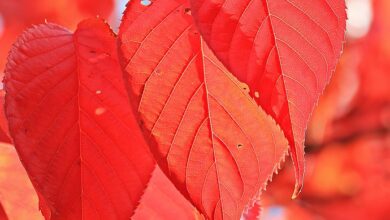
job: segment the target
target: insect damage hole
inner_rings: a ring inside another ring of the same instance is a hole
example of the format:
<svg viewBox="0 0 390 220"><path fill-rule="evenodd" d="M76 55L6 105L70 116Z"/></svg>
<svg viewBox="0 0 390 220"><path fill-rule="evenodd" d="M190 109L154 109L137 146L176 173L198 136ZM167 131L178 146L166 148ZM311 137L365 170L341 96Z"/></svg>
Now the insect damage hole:
<svg viewBox="0 0 390 220"><path fill-rule="evenodd" d="M240 149L244 147L244 145L240 143L238 143L237 146L238 149Z"/></svg>
<svg viewBox="0 0 390 220"><path fill-rule="evenodd" d="M189 8L185 8L184 11L185 14L190 15L191 15L191 9Z"/></svg>
<svg viewBox="0 0 390 220"><path fill-rule="evenodd" d="M146 6L148 6L152 4L151 0L142 0L140 1L141 5Z"/></svg>
<svg viewBox="0 0 390 220"><path fill-rule="evenodd" d="M160 69L156 69L155 71L156 75L161 76L162 75L162 71Z"/></svg>
<svg viewBox="0 0 390 220"><path fill-rule="evenodd" d="M250 93L250 89L248 85L245 83L241 82L239 86L240 86L241 89L245 92L249 94Z"/></svg>

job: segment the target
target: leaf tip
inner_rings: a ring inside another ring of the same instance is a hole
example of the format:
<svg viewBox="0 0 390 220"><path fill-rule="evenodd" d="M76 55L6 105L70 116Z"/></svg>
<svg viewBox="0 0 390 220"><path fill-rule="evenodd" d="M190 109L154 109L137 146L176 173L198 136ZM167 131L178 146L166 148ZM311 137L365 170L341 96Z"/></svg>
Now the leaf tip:
<svg viewBox="0 0 390 220"><path fill-rule="evenodd" d="M291 199L294 200L298 197L301 192L303 188L303 181L297 181L295 185L295 188L292 196Z"/></svg>
<svg viewBox="0 0 390 220"><path fill-rule="evenodd" d="M301 148L296 148L297 145L289 145L294 147L290 147L292 161L294 166L295 174L295 186L294 191L292 197L292 199L296 199L302 191L303 187L305 173L304 146Z"/></svg>

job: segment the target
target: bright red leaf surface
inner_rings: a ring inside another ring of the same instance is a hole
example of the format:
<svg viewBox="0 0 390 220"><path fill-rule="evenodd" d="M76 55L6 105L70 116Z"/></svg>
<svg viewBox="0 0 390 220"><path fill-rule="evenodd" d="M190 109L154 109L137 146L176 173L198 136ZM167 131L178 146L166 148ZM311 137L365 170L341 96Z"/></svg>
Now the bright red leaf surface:
<svg viewBox="0 0 390 220"><path fill-rule="evenodd" d="M200 220L204 219L199 213L192 205L174 186L157 165L154 171L151 179L145 192L140 201L140 205L138 206L132 219L135 220L148 220L146 219L161 220L175 219L186 220Z"/></svg>
<svg viewBox="0 0 390 220"><path fill-rule="evenodd" d="M46 219L129 219L137 205L154 168L154 162L148 150L131 109L118 61L115 36L102 20L92 19L81 22L74 34L60 26L52 24L43 24L28 30L20 37L12 49L6 69L5 84L6 94L6 112L15 146L34 186L41 196L41 208L48 211L44 212Z"/></svg>
<svg viewBox="0 0 390 220"><path fill-rule="evenodd" d="M8 218L5 212L3 207L2 206L0 202L0 220L8 220Z"/></svg>
<svg viewBox="0 0 390 220"><path fill-rule="evenodd" d="M239 219L245 206L258 192L277 168L280 161L285 155L287 148L287 142L282 132L270 116L263 111L247 93L245 85L232 76L215 57L202 41L193 23L186 1L156 0L147 6L137 1L131 1L125 13L119 36L123 58L123 66L128 78L128 86L131 94L136 97L135 106L140 115L140 121L149 140L152 151L163 170L178 188L206 217L214 219Z"/></svg>
<svg viewBox="0 0 390 220"><path fill-rule="evenodd" d="M0 143L0 219L4 220L4 216L2 219L1 208L5 212L9 220L42 220L43 218L38 206L38 197L24 168L21 163L15 150L14 146L4 143Z"/></svg>
<svg viewBox="0 0 390 220"><path fill-rule="evenodd" d="M296 168L296 175L297 183L293 198L297 195L302 188L304 172L304 142L305 132L310 115L319 97L329 80L339 58L344 38L346 16L344 0L333 1L325 0L308 1L301 0L191 0L194 18L205 40L218 57L238 79L248 84L251 96L262 106L267 113L273 116L284 132L289 142L291 155Z"/></svg>

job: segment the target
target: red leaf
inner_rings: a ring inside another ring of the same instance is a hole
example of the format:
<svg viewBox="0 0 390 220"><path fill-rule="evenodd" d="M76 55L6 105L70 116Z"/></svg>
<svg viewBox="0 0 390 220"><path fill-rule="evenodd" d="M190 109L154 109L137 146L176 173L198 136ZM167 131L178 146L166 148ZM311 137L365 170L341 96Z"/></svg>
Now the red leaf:
<svg viewBox="0 0 390 220"><path fill-rule="evenodd" d="M185 1L157 0L146 6L138 1L131 1L125 13L119 36L125 72L129 77L128 86L138 102L134 103L140 114L140 119L145 131L145 135L150 138L150 146L159 164L178 189L209 219L239 219L245 206L255 195L272 174L287 150L287 142L276 123L250 98L245 90L245 85L236 80L217 60L208 48L201 43L201 39L194 26Z"/></svg>
<svg viewBox="0 0 390 220"><path fill-rule="evenodd" d="M61 26L50 24L39 25L29 30L22 35L12 49L6 69L5 87L6 91L6 114L10 124L10 131L20 156L35 187L42 197L41 202L46 203L50 211L45 217L49 219L129 219L135 208L149 179L154 166L154 162L148 151L129 104L118 61L115 36L103 21L96 19L90 19L79 24L77 31L73 34Z"/></svg>
<svg viewBox="0 0 390 220"><path fill-rule="evenodd" d="M148 219L159 220L175 219L186 220L199 220L204 219L191 204L180 193L169 180L157 165L152 177L136 211L132 219L137 220L144 220Z"/></svg>
<svg viewBox="0 0 390 220"><path fill-rule="evenodd" d="M296 187L293 197L297 196L303 186L304 166L304 139L307 123L314 106L330 78L340 54L344 37L346 15L344 0L329 1L325 0L308 1L302 0L191 0L194 18L205 40L221 61L242 81L248 84L250 93L266 112L273 116L284 132L289 142L291 154L296 170Z"/></svg>
<svg viewBox="0 0 390 220"><path fill-rule="evenodd" d="M8 220L8 218L5 212L3 207L2 206L0 202L0 220Z"/></svg>
<svg viewBox="0 0 390 220"><path fill-rule="evenodd" d="M26 172L23 167L13 146L9 144L0 143L0 214L0 220L4 220L1 213L2 205L4 209L3 211L7 214L10 220L42 220L43 217L38 208L38 197L30 181Z"/></svg>

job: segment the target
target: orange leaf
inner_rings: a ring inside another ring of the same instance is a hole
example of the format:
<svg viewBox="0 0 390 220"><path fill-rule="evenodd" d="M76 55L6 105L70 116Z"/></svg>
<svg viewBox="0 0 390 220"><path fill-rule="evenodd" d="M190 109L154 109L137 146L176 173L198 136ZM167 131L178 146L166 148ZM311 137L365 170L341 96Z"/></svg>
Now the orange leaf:
<svg viewBox="0 0 390 220"><path fill-rule="evenodd" d="M80 23L74 35L63 27L53 24L43 24L28 30L19 39L12 49L6 69L5 86L6 94L6 114L10 124L10 131L20 156L34 186L41 196L41 203L46 204L51 212L45 214L46 219L129 219L134 211L150 177L154 164L131 110L117 57L117 50L115 36L103 21L96 19L90 19Z"/></svg>
<svg viewBox="0 0 390 220"><path fill-rule="evenodd" d="M4 104L5 98L4 100L5 92L5 91L1 89L0 92L0 142L8 143L12 143L12 141L9 134L8 123L5 115L4 108Z"/></svg>
<svg viewBox="0 0 390 220"><path fill-rule="evenodd" d="M143 126L146 137L150 137L150 147L162 169L176 186L208 219L239 219L245 206L258 192L277 168L280 161L286 155L287 143L282 132L273 120L248 96L245 85L233 77L218 61L207 47L202 42L194 26L185 1L157 0L147 4L137 1L131 1L125 13L119 36L124 67L130 92L137 102L133 103L140 113L140 122Z"/></svg>
<svg viewBox="0 0 390 220"><path fill-rule="evenodd" d="M43 217L38 208L38 197L30 181L26 172L23 167L13 146L5 143L0 143L0 216L0 220L4 220L1 213L2 209L1 205L3 205L4 210L10 220L42 220Z"/></svg>

